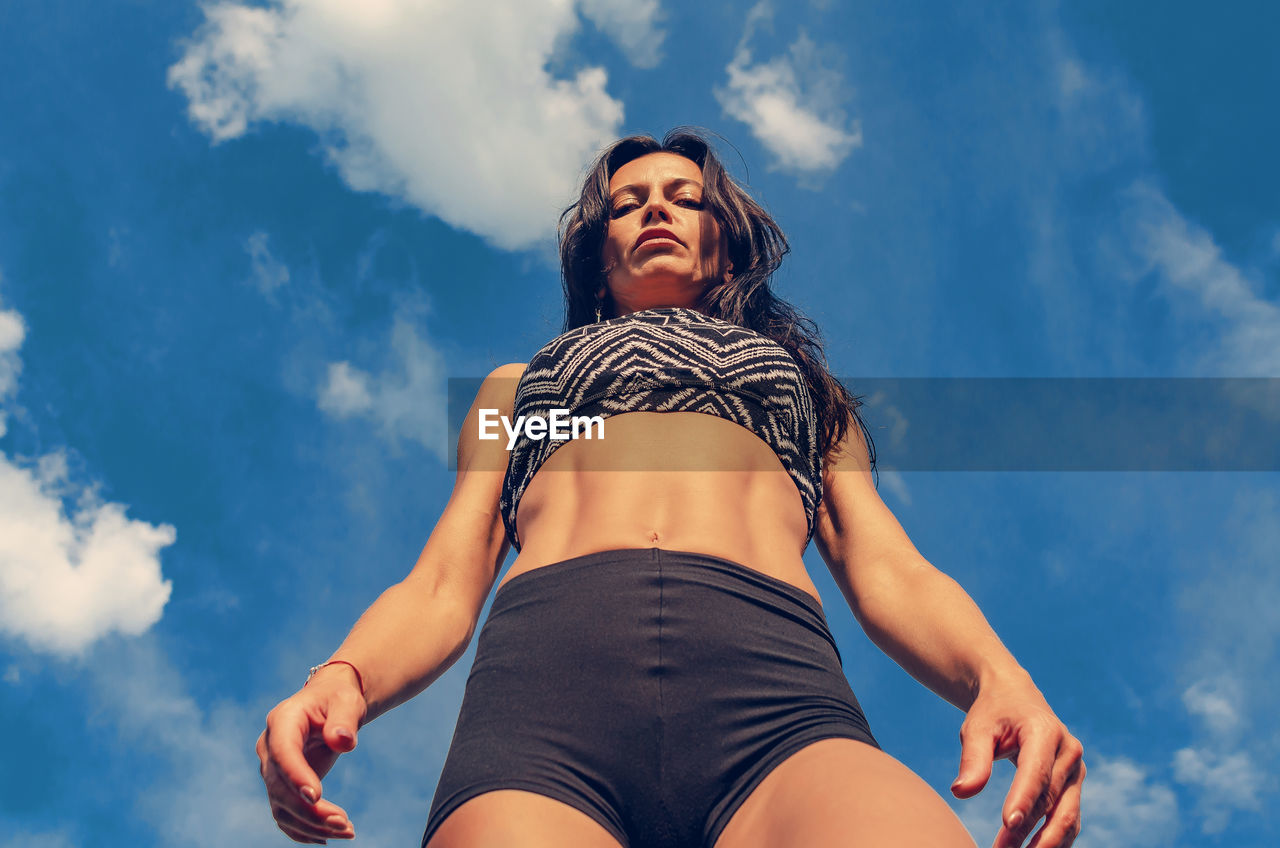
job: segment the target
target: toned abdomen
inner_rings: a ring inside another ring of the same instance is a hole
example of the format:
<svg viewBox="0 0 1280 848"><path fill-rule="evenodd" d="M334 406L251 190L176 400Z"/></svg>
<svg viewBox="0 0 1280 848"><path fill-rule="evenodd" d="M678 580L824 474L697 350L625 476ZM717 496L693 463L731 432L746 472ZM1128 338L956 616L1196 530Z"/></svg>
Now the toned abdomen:
<svg viewBox="0 0 1280 848"><path fill-rule="evenodd" d="M804 567L801 555L807 529L807 518L797 486L769 445L742 426L714 415L692 412L663 413L635 412L605 418L604 439L576 439L557 448L530 482L519 504L518 531L523 547L502 582L543 565L602 550L651 547L698 552L726 558L787 582L818 598L818 594Z"/></svg>

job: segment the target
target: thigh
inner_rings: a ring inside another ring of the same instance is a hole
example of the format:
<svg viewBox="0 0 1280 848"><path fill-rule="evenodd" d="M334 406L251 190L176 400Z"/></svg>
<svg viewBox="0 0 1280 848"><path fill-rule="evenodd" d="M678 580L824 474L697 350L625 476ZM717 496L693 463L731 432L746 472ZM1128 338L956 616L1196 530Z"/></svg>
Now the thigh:
<svg viewBox="0 0 1280 848"><path fill-rule="evenodd" d="M803 845L810 848L975 848L975 843L944 799L902 763L875 747L852 739L834 738L817 741L799 750L772 770L740 806L721 833L714 848L774 848L787 845Z"/></svg>
<svg viewBox="0 0 1280 848"><path fill-rule="evenodd" d="M622 848L621 843L603 826L585 813L566 803L529 791L503 789L481 794L463 803L440 824L425 848Z"/></svg>

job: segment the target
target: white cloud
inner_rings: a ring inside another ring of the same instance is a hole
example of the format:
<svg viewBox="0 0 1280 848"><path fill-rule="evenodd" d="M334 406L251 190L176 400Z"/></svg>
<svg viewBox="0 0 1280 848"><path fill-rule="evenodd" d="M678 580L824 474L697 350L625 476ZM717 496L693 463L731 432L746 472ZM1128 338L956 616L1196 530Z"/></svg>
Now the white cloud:
<svg viewBox="0 0 1280 848"><path fill-rule="evenodd" d="M258 231L249 236L245 244L245 249L251 260L252 281L263 295L270 297L280 288L289 282L290 276L287 266L274 257L268 245L269 237L266 232Z"/></svg>
<svg viewBox="0 0 1280 848"><path fill-rule="evenodd" d="M22 831L14 833L6 828L8 835L4 842L0 842L0 848L75 848L76 844L65 830L48 831L38 832Z"/></svg>
<svg viewBox="0 0 1280 848"><path fill-rule="evenodd" d="M1213 681L1199 681L1183 692L1183 701L1189 713L1202 718L1213 733L1220 735L1228 734L1237 729L1241 721L1237 706L1241 701L1241 688L1238 682L1231 678L1221 678Z"/></svg>
<svg viewBox="0 0 1280 848"><path fill-rule="evenodd" d="M1198 743L1180 748L1172 757L1173 776L1193 792L1202 830L1209 835L1224 831L1238 811L1261 812L1263 793L1275 791L1274 756L1276 737L1252 730L1273 711L1267 704L1280 626L1271 612L1280 593L1274 567L1277 539L1274 495L1268 492L1241 492L1227 529L1232 545L1221 553L1221 561L1196 564L1203 579L1182 588L1182 604L1202 626L1191 642L1199 648L1184 659L1185 670L1196 682L1184 691L1183 703L1190 714L1202 720L1207 734ZM1190 369L1213 376L1280 376L1280 305L1266 298L1260 276L1229 261L1209 231L1187 219L1161 191L1147 182L1137 182L1123 196L1138 274L1151 274L1174 310L1190 327L1210 325L1209 343L1188 344ZM1240 400L1274 416L1280 407L1276 396L1242 386Z"/></svg>
<svg viewBox="0 0 1280 848"><path fill-rule="evenodd" d="M96 707L113 725L130 757L144 757L160 778L150 785L136 787L134 815L157 833L157 844L211 848L228 845L269 848L290 844L272 820L254 746L270 707L294 692L319 646L301 647L291 641L284 656L261 655L256 661L298 670L296 677L284 679L267 698L248 704L230 702L202 703L192 696L188 682L152 637L104 647L88 667ZM450 741L448 729L456 719L475 648L474 640L467 653L426 691L360 730L357 749L341 757L332 771L322 779L322 793L349 812L357 833L357 844L379 846L404 845L421 837L434 787Z"/></svg>
<svg viewBox="0 0 1280 848"><path fill-rule="evenodd" d="M1203 354L1202 370L1214 376L1280 376L1280 306L1264 298L1261 287L1225 257L1209 232L1187 220L1160 190L1140 181L1127 192L1136 252L1145 272L1157 272L1175 306L1193 309L1196 317L1208 316L1221 322L1224 333L1220 343Z"/></svg>
<svg viewBox="0 0 1280 848"><path fill-rule="evenodd" d="M1182 693L1187 712L1204 723L1200 738L1170 755L1172 778L1189 790L1202 831L1219 834L1239 811L1259 812L1276 785L1274 762L1278 738L1272 730L1276 647L1280 638L1280 621L1272 613L1280 595L1274 553L1280 541L1275 524L1275 495L1261 488L1242 489L1221 537L1230 541L1206 560L1197 556L1193 567L1196 578L1179 588L1179 605L1189 616L1188 644L1195 647L1182 658L1183 672L1192 683ZM1149 177L1138 180L1118 195L1121 219L1118 242L1103 234L1104 261L1130 279L1147 276L1181 325L1179 372L1228 377L1280 377L1280 304L1267 297L1263 271L1232 262L1209 230L1189 219ZM1061 67L1060 92L1067 116L1080 119L1070 126L1086 153L1136 147L1144 166L1149 167L1142 103L1127 83L1116 80L1100 82L1091 70L1070 59ZM1279 407L1276 398L1249 386L1240 400L1272 414ZM1093 762L1085 791L1096 775Z"/></svg>
<svg viewBox="0 0 1280 848"><path fill-rule="evenodd" d="M727 69L728 83L713 92L726 114L748 125L753 135L774 157L774 167L803 174L830 171L840 164L852 150L862 145L862 134L858 121L846 121L841 105L846 98L846 84L835 66L834 52L819 47L802 32L789 48L789 52L766 62L753 62L748 44L756 27L768 20L772 13L766 2L760 2L748 14L744 35Z"/></svg>
<svg viewBox="0 0 1280 848"><path fill-rule="evenodd" d="M7 432L7 419L3 405L15 393L21 369L21 362L17 352L23 341L25 334L25 328L21 316L14 310L0 310L0 438Z"/></svg>
<svg viewBox="0 0 1280 848"><path fill-rule="evenodd" d="M1115 848L1120 845L1129 848L1164 848L1174 844L1180 828L1177 798L1169 786L1149 779L1145 769L1131 760L1121 757L1110 759L1091 754L1087 756L1088 775L1082 786L1082 832L1076 843L1076 848Z"/></svg>
<svg viewBox="0 0 1280 848"><path fill-rule="evenodd" d="M34 649L70 657L111 632L140 635L159 619L171 592L171 582L162 579L158 551L176 541L175 528L126 518L124 505L100 501L93 489L70 482L64 453L51 453L32 463L19 464L0 452L0 634L25 641ZM21 363L17 353L25 333L22 318L16 311L0 311L0 403L16 392ZM0 416L0 435L4 434L4 419Z"/></svg>
<svg viewBox="0 0 1280 848"><path fill-rule="evenodd" d="M316 130L326 155L353 190L382 192L404 200L458 228L473 232L504 248L525 248L551 236L559 210L569 201L584 163L618 134L623 106L605 92L606 73L599 67L582 68L573 79L553 79L546 64L581 24L571 0L504 0L483 4L381 0L356 4L332 0L276 0L263 8L224 1L205 6L206 20L168 72L169 84L189 98L189 118L217 143L241 136L256 122L290 122ZM606 0L592 0L583 10L637 58L657 49L656 1L630 7Z"/></svg>
<svg viewBox="0 0 1280 848"><path fill-rule="evenodd" d="M1196 579L1181 586L1179 604L1191 625L1188 643L1195 647L1183 660L1184 674L1194 682L1184 690L1182 701L1190 714L1203 721L1203 730L1194 743L1183 747L1172 756L1173 776L1193 793L1204 833L1219 833L1228 827L1233 816L1241 812L1260 813L1277 787L1275 756L1280 739L1274 728L1276 649L1280 641L1280 622L1273 613L1280 600L1280 576L1275 567L1275 551L1280 548L1280 527L1276 525L1277 499L1273 492L1244 490L1237 494L1220 536L1232 543L1195 564Z"/></svg>
<svg viewBox="0 0 1280 848"><path fill-rule="evenodd" d="M1053 58L1050 73L1056 72L1056 104L1063 133L1071 141L1057 150L1061 162L1080 170L1098 172L1139 153L1145 134L1145 105L1131 84L1121 76L1096 67L1087 67L1075 54L1061 32L1053 31L1047 38L1047 53ZM1045 176L1037 173L1037 180Z"/></svg>
<svg viewBox="0 0 1280 848"><path fill-rule="evenodd" d="M912 503L912 497L902 474L894 469L879 473L879 478L904 507L910 507Z"/></svg>
<svg viewBox="0 0 1280 848"><path fill-rule="evenodd" d="M1218 833L1225 829L1235 811L1260 811L1261 793L1271 782L1265 770L1256 764L1253 750L1239 747L1239 732L1244 726L1245 689L1239 677L1220 672L1215 678L1197 681L1183 693L1183 701L1188 711L1203 720L1208 731L1208 740L1201 745L1182 748L1174 754L1173 773L1177 781L1195 789L1198 798L1197 811L1201 817L1202 830L1206 833Z"/></svg>
<svg viewBox="0 0 1280 848"><path fill-rule="evenodd" d="M339 417L345 417L370 410L374 404L369 390L370 376L365 373L351 367L347 361L329 364L328 379L321 391L319 405L321 409Z"/></svg>
<svg viewBox="0 0 1280 848"><path fill-rule="evenodd" d="M1261 811L1260 791L1268 783L1266 774L1256 766L1247 752L1221 753L1209 747L1187 747L1176 752L1173 763L1175 779L1199 789L1199 811L1202 816L1202 828L1205 833L1219 833L1228 825L1232 813L1237 810Z"/></svg>
<svg viewBox="0 0 1280 848"><path fill-rule="evenodd" d="M447 437L447 376L444 358L430 343L419 336L410 310L402 310L396 316L391 334L389 363L380 373L370 374L352 367L346 362L330 363L325 384L320 389L318 403L321 409L338 417L364 416L376 422L383 437L394 444L402 438L415 440L432 452L443 462L448 462Z"/></svg>
<svg viewBox="0 0 1280 848"><path fill-rule="evenodd" d="M1079 61L1069 55L1060 59L1058 66L1059 81L1059 94L1062 99L1069 100L1077 97L1091 88L1092 84Z"/></svg>
<svg viewBox="0 0 1280 848"><path fill-rule="evenodd" d="M265 713L228 704L206 709L193 699L184 680L151 640L139 640L100 654L89 668L96 693L95 702L112 718L132 756L160 754L173 769L169 778L134 794L136 813L163 837L158 844L187 845L197 848L229 845L260 846L280 845L285 839L272 822L253 747Z"/></svg>
<svg viewBox="0 0 1280 848"><path fill-rule="evenodd" d="M0 454L0 633L26 640L34 649L74 656L108 633L141 634L160 618L171 591L171 583L162 577L158 552L175 541L175 528L127 518L123 504L98 502L93 492L69 483L65 461L59 453L43 457L35 467L21 467ZM71 496L79 502L72 510L64 508L64 498Z"/></svg>
<svg viewBox="0 0 1280 848"><path fill-rule="evenodd" d="M25 328L21 316L14 310L0 311L0 354L10 357L15 356L25 337ZM5 372L0 372L0 394L10 394L16 386L16 361L11 361L10 366L12 370Z"/></svg>
<svg viewBox="0 0 1280 848"><path fill-rule="evenodd" d="M644 68L653 68L661 58L661 48L664 34L657 25L662 16L658 0L579 0L582 14L613 39L634 65Z"/></svg>

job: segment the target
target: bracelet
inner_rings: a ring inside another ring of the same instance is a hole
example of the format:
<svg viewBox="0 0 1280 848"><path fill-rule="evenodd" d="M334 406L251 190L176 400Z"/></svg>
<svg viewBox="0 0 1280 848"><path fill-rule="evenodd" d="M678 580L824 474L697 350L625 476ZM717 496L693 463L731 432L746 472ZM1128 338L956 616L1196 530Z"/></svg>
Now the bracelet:
<svg viewBox="0 0 1280 848"><path fill-rule="evenodd" d="M362 676L356 666L349 661L341 660L330 660L310 668L306 681L304 682L304 686L308 684L318 671L327 666L333 664L344 664L349 666L355 674L362 698L365 693Z"/></svg>

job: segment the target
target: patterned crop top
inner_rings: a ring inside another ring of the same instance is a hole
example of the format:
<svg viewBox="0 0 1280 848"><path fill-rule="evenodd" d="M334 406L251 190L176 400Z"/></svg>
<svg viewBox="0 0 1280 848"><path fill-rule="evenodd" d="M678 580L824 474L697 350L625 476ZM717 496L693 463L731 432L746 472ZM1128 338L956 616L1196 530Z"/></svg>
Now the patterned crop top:
<svg viewBox="0 0 1280 848"><path fill-rule="evenodd" d="M799 490L807 516L806 548L814 532L816 510L822 498L822 471L816 415L803 372L785 348L763 334L686 307L656 307L577 328L553 339L533 356L519 380L514 400L513 421L523 416L549 418L553 409L567 410L567 416L609 416L633 411L702 412L728 419L753 432L773 449ZM569 441L562 438L529 438L522 427L509 455L499 508L509 540L517 551L521 550L515 522L520 499L538 469L555 450Z"/></svg>

